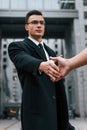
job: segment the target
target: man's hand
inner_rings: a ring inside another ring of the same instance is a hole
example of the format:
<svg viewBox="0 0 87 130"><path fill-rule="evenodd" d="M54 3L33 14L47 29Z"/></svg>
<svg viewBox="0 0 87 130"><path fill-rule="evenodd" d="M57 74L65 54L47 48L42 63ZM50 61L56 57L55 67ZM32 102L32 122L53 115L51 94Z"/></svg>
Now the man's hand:
<svg viewBox="0 0 87 130"><path fill-rule="evenodd" d="M63 78L64 77L70 72L69 59L66 59L60 56L58 57L50 57L52 61L53 59L54 62L58 62L59 66L58 64L58 68L60 73L59 72L60 75L54 80L57 81Z"/></svg>
<svg viewBox="0 0 87 130"><path fill-rule="evenodd" d="M50 61L42 62L41 63L39 67L39 71L42 71L43 72L50 77L50 79L54 82L56 79L57 78L61 77L61 74L60 74L58 66L54 63L56 62L52 60L48 60Z"/></svg>

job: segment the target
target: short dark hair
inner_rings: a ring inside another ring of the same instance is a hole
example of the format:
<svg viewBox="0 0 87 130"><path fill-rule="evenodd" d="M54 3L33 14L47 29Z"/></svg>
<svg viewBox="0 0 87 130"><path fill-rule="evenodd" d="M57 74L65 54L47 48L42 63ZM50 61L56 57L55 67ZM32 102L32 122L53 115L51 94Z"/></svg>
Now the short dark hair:
<svg viewBox="0 0 87 130"><path fill-rule="evenodd" d="M33 15L42 15L43 16L41 12L37 10L32 10L28 12L25 17L25 23L27 23L30 16Z"/></svg>

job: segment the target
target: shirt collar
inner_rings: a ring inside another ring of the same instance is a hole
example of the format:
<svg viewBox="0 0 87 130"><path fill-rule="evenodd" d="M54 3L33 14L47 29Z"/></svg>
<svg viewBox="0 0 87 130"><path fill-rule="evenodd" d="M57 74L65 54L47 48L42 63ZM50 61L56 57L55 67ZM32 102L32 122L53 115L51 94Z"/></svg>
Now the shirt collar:
<svg viewBox="0 0 87 130"><path fill-rule="evenodd" d="M43 39L40 43L34 39L30 37L27 37L32 41L38 46L40 44L44 45L43 44Z"/></svg>

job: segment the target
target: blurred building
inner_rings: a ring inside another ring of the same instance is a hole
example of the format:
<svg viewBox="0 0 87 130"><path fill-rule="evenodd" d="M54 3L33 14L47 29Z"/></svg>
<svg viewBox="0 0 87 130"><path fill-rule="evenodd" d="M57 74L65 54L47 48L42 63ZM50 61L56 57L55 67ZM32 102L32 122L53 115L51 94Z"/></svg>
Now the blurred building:
<svg viewBox="0 0 87 130"><path fill-rule="evenodd" d="M58 0L59 4L61 9L75 9L75 4L76 0Z"/></svg>
<svg viewBox="0 0 87 130"><path fill-rule="evenodd" d="M19 107L21 103L21 92L22 92L21 88L17 74L16 69L10 59L8 55L8 47L9 43L13 41L13 39L2 39L1 50L1 77L2 81L1 86L1 111L2 113L4 109L7 108L7 107L12 109L14 107Z"/></svg>
<svg viewBox="0 0 87 130"><path fill-rule="evenodd" d="M4 44L6 41L6 45L7 47L10 42L11 41L7 39L11 39L15 40L19 38L23 38L27 35L24 29L24 18L28 10L36 9L41 10L46 20L46 32L44 38L45 42L56 52L56 55L60 55L61 53L66 57L68 58L73 56L78 53L82 50L87 47L87 0L81 0L83 1L75 0L25 0L0 0L0 46ZM87 116L87 79L87 75L86 70L87 72L87 67L84 66L71 72L65 79L65 84L68 102L69 108L75 110L77 116L79 116L83 117ZM5 77L7 87L7 91L8 100L10 101L17 102L21 102L20 97L21 94L20 85L18 82L16 71L13 65L10 61L8 57L6 60L4 55L8 56L7 55L5 51L4 53L4 48L0 51L3 53L2 57L3 59L0 58L1 65L4 71L5 70L6 67L6 73L3 74L7 76L7 77L6 79ZM2 96L3 84L2 86L3 76L2 77L3 72L1 68L0 69L1 73L0 77L1 87L0 85L1 94ZM8 80L9 82L7 83L7 78ZM6 94L4 90L5 96ZM20 90L20 95L19 93ZM2 102L1 105L2 107Z"/></svg>
<svg viewBox="0 0 87 130"><path fill-rule="evenodd" d="M73 38L73 40L69 39L69 43L67 46L66 44L67 51L65 55L66 57L70 57L74 55L81 51L83 49L87 47L87 0L81 0L83 1L75 0L59 0L60 9L64 10L68 10L68 11L72 9L77 10L78 10L78 20L75 20L73 25L72 23L72 29L74 24L75 27L73 31L75 31L77 32L73 34L71 31L72 34L71 34ZM67 76L66 81L67 91L69 106L70 108L74 108L75 110L78 114L78 116L80 115L82 117L86 117L87 115L87 97L86 99L87 95L87 72L86 74L87 70L87 66L80 68L76 70L75 70ZM76 45L74 46L73 47L74 40L76 40ZM72 51L73 55L69 52ZM72 50L69 48L73 48ZM68 45L70 44L73 43L71 44L73 45Z"/></svg>

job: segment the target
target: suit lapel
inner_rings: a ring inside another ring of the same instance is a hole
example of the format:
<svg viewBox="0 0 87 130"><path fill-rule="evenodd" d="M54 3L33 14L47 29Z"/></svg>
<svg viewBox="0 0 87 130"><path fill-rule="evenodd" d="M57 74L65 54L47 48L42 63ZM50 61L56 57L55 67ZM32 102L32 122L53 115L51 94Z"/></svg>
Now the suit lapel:
<svg viewBox="0 0 87 130"><path fill-rule="evenodd" d="M27 45L31 46L34 50L39 56L41 58L46 61L46 60L41 53L40 49L34 42L27 38L26 37L24 41L28 44Z"/></svg>
<svg viewBox="0 0 87 130"><path fill-rule="evenodd" d="M46 59L43 55L39 47L37 46L34 48L37 54L44 60L46 60Z"/></svg>
<svg viewBox="0 0 87 130"><path fill-rule="evenodd" d="M45 43L44 46L49 56L50 58L50 56L54 56L55 58L55 54L53 50L49 48Z"/></svg>

